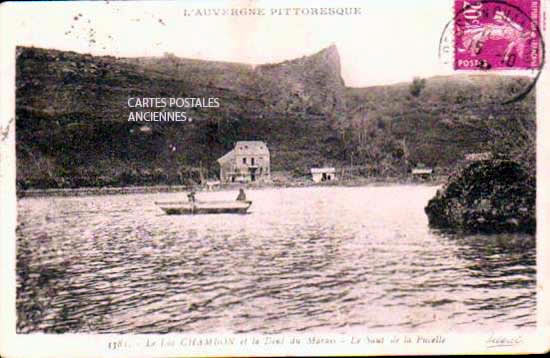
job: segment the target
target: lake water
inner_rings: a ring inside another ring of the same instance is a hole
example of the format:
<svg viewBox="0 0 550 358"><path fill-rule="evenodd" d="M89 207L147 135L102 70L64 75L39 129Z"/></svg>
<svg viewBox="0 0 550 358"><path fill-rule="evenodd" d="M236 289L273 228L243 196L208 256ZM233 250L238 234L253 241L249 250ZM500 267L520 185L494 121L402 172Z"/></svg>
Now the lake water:
<svg viewBox="0 0 550 358"><path fill-rule="evenodd" d="M186 193L121 195L63 198L25 198L18 201L17 258L17 307L19 332L204 333L224 332L243 333L328 332L335 333L433 330L437 329L464 332L510 329L533 329L536 324L536 258L535 237L527 235L459 236L430 231L423 208L438 188L425 186L371 186L367 187L323 187L247 190L248 199L253 200L249 215L229 215L166 216L153 201L186 200ZM235 199L237 191L196 194L198 200Z"/></svg>

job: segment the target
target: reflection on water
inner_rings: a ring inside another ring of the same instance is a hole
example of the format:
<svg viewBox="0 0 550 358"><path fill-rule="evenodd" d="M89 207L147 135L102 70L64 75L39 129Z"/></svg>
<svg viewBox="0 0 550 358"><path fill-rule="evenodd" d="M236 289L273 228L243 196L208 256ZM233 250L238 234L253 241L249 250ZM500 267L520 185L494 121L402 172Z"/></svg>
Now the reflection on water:
<svg viewBox="0 0 550 358"><path fill-rule="evenodd" d="M19 224L17 231L17 304L19 332L114 332L119 333L204 332L256 332L260 333L317 332L349 333L357 330L406 331L421 329L451 329L455 332L492 329L531 328L535 327L535 238L527 235L461 236L434 232L429 229L423 207L435 193L436 187L410 186L348 188L332 187L250 190L246 195L254 202L248 215L166 216L154 205L154 201L185 200L185 193L63 198L26 198L18 202ZM198 193L198 199L234 199L236 192Z"/></svg>

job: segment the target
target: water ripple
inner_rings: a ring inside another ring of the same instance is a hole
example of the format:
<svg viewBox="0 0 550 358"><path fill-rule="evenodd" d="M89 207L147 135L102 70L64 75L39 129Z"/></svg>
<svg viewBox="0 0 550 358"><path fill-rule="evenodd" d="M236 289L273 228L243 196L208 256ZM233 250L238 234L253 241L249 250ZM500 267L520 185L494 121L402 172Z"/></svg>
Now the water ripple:
<svg viewBox="0 0 550 358"><path fill-rule="evenodd" d="M341 333L367 328L379 331L406 331L420 328L461 330L506 328L531 329L535 327L536 250L534 237L526 235L461 236L429 230L423 208L437 188L416 186L282 189L250 190L247 195L254 201L250 215L165 216L153 205L154 201L183 200L184 194L158 194L65 198L25 198L18 202L17 257L17 332L76 332L127 333L204 332L266 333L327 331ZM201 199L228 199L237 194L232 192L199 193Z"/></svg>

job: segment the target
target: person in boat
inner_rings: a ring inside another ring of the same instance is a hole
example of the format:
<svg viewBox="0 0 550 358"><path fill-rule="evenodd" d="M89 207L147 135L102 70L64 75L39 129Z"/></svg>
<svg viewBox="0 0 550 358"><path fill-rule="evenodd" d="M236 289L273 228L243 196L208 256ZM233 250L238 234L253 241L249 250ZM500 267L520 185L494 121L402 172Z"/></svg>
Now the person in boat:
<svg viewBox="0 0 550 358"><path fill-rule="evenodd" d="M239 201L246 201L246 196L244 191L245 190L241 188L240 190L239 188L239 193L236 200Z"/></svg>
<svg viewBox="0 0 550 358"><path fill-rule="evenodd" d="M195 198L195 193L196 195L195 191L191 191L187 196L188 197L188 201L190 202L194 202L196 201Z"/></svg>

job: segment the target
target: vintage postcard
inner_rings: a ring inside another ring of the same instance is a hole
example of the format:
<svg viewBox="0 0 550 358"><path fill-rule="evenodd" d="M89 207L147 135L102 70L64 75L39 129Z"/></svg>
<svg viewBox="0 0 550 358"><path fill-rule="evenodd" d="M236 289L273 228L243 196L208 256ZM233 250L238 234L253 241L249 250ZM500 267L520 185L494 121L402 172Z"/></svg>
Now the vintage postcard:
<svg viewBox="0 0 550 358"><path fill-rule="evenodd" d="M341 1L191 0L187 1L132 1L10 2L0 5L0 274L0 355L7 357L342 356L407 354L540 353L550 350L549 274L550 268L550 134L550 81L546 64L547 0L347 0Z"/></svg>

